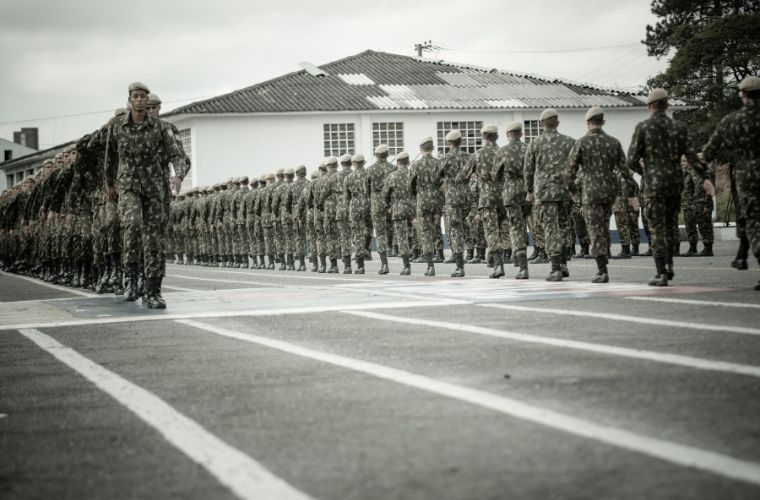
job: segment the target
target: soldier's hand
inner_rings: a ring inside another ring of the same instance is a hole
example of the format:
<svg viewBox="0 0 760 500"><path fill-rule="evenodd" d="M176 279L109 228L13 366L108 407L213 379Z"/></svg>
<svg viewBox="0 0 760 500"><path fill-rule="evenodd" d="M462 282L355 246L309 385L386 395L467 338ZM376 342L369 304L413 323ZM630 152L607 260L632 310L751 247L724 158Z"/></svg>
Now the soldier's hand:
<svg viewBox="0 0 760 500"><path fill-rule="evenodd" d="M638 211L640 207L639 201L637 197L632 197L628 198L628 203L630 207L634 212L638 212Z"/></svg>
<svg viewBox="0 0 760 500"><path fill-rule="evenodd" d="M708 179L706 179L703 184L703 187L706 193L710 196L715 196L715 187L712 182Z"/></svg>
<svg viewBox="0 0 760 500"><path fill-rule="evenodd" d="M528 204L533 204L534 200L534 194L532 193L527 193L525 199Z"/></svg>

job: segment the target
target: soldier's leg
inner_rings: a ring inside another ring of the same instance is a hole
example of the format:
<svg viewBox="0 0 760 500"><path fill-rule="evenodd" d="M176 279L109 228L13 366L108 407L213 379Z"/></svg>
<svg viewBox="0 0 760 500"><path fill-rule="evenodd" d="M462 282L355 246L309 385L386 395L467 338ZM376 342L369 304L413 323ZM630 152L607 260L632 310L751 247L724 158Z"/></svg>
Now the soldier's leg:
<svg viewBox="0 0 760 500"><path fill-rule="evenodd" d="M387 246L388 240L386 214L384 210L383 212L373 213L371 215L372 221L372 225L374 229L378 253L387 253Z"/></svg>
<svg viewBox="0 0 760 500"><path fill-rule="evenodd" d="M446 220L448 225L448 240L453 254L463 254L465 250L464 211L460 208L447 208Z"/></svg>
<svg viewBox="0 0 760 500"><path fill-rule="evenodd" d="M712 247L714 239L714 230L712 220L713 201L711 196L703 195L701 199L703 201L696 205L697 222L699 231L703 244L703 250L698 254L701 256L713 256Z"/></svg>
<svg viewBox="0 0 760 500"><path fill-rule="evenodd" d="M673 228L673 217L669 210L668 203L666 198L648 198L646 201L646 216L649 223L650 233L650 246L655 262L657 273L657 278L649 283L659 286L663 284L667 285L667 272L666 267L668 256L670 252L668 237L669 232L672 238Z"/></svg>
<svg viewBox="0 0 760 500"><path fill-rule="evenodd" d="M622 249L620 253L613 257L616 258L622 258L626 259L631 257L630 246L631 242L630 235L630 228L628 224L628 220L629 218L627 210L619 210L614 212L614 215L619 239Z"/></svg>
<svg viewBox="0 0 760 500"><path fill-rule="evenodd" d="M609 281L607 266L608 241L610 232L610 220L609 211L612 209L607 205L594 204L583 206L583 214L590 241L590 253L596 261L598 269L597 275L592 280L593 283L604 283Z"/></svg>
<svg viewBox="0 0 760 500"><path fill-rule="evenodd" d="M632 252L631 252L633 256L638 256L639 254L640 236L638 220L638 210L635 211L629 208L628 213L628 225L630 233L630 237L632 248Z"/></svg>
<svg viewBox="0 0 760 500"><path fill-rule="evenodd" d="M684 221L687 238L689 245L689 249L685 255L688 256L693 256L697 254L698 232L696 207L692 202L683 206Z"/></svg>

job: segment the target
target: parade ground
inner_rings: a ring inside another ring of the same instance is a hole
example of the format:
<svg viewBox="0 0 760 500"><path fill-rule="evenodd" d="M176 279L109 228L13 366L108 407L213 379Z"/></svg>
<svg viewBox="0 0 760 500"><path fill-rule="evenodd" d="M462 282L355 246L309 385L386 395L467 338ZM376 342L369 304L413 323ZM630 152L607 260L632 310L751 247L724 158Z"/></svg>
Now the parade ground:
<svg viewBox="0 0 760 500"><path fill-rule="evenodd" d="M669 287L657 288L645 284L655 274L652 257L610 261L610 284L590 284L597 267L593 260L573 259L569 264L571 277L557 284L544 281L551 265L532 265L528 282L510 279L518 271L509 264L506 279L491 280L486 265L467 265L465 278L450 279L454 265L436 265L437 277L424 278L425 264L412 264L412 276L399 276L401 260L390 258L391 275L378 276L379 258L367 263L365 276L168 265L163 289L168 309L154 310L107 295L52 285L22 276L0 273L0 495L3 499L162 498L221 499L459 499L760 499L760 292L752 290L760 277L755 261L746 272L729 267L738 243L717 241L714 257L675 258L675 278Z"/></svg>

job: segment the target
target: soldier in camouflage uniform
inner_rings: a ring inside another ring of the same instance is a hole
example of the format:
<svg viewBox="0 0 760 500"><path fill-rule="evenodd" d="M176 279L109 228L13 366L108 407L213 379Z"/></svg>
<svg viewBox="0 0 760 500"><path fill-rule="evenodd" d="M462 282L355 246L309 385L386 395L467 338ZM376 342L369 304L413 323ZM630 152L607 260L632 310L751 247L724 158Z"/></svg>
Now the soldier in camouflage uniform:
<svg viewBox="0 0 760 500"><path fill-rule="evenodd" d="M245 223L245 219L244 200L249 191L249 180L248 176L243 176L238 178L239 182L239 186L233 194L232 199L233 215L235 223L235 227L233 241L233 246L235 265L236 268L249 268L248 251L249 247L248 236Z"/></svg>
<svg viewBox="0 0 760 500"><path fill-rule="evenodd" d="M744 107L722 118L703 150L704 161L711 162L718 159L729 159L733 167L733 176L736 198L737 209L744 222L743 236L745 235L754 256L760 264L760 77L748 76L739 85L740 96ZM742 269L740 260L741 256L737 256L737 268ZM712 196L708 186L704 186L707 194ZM760 282L754 287L760 292Z"/></svg>
<svg viewBox="0 0 760 500"><path fill-rule="evenodd" d="M643 196L652 239L651 245L656 267L657 275L648 283L653 286L667 286L668 281L674 277L672 245L679 238L673 231L673 226L677 221L683 178L680 165L681 156L686 155L690 163L700 177L706 179L706 171L689 146L686 128L667 116L668 94L662 89L655 89L648 95L647 102L651 116L636 126L631 142L627 161L630 169L643 176ZM714 194L714 187L709 180L705 180L705 189L710 194Z"/></svg>
<svg viewBox="0 0 760 500"><path fill-rule="evenodd" d="M534 209L531 203L531 212L527 219L527 224L533 241L534 253L529 257L528 262L535 264L541 264L549 262L545 249L544 230L538 215L538 210Z"/></svg>
<svg viewBox="0 0 760 500"><path fill-rule="evenodd" d="M294 258L298 258L299 264L295 271L303 272L306 271L305 259L307 226L306 221L307 213L305 199L308 192L308 187L309 183L306 178L306 169L305 165L300 165L295 171L295 178L290 188L290 194L292 210L293 230Z"/></svg>
<svg viewBox="0 0 760 500"><path fill-rule="evenodd" d="M255 249L257 250L259 258L259 262L258 266L254 265L254 269L267 269L265 258L266 252L266 244L265 233L263 225L262 209L265 196L265 188L267 184L266 174L259 177L258 188L253 199L254 231L257 241ZM255 259L253 264L256 264Z"/></svg>
<svg viewBox="0 0 760 500"><path fill-rule="evenodd" d="M284 167L276 170L275 174L276 182L273 187L272 195L270 204L273 222L273 229L275 237L277 252L274 254L276 259L280 264L278 270L282 271L287 269L285 253L286 254L288 250L288 245L287 236L281 219L282 215L280 207L283 193L286 193L289 189L285 181L284 172Z"/></svg>
<svg viewBox="0 0 760 500"><path fill-rule="evenodd" d="M460 130L452 130L445 136L449 146L448 152L439 160L440 171L445 195L445 214L448 231L448 239L453 255L453 259L457 266L451 277L465 277L464 267L465 263L465 215L469 210L469 196L468 179L459 176L471 155L461 149L462 136Z"/></svg>
<svg viewBox="0 0 760 500"><path fill-rule="evenodd" d="M370 192L370 206L372 225L374 229L377 246L377 250L381 259L381 266L378 274L386 274L389 272L387 259L388 245L387 208L383 196L383 183L390 172L392 167L387 161L389 148L386 144L381 144L375 148L376 162L366 168Z"/></svg>
<svg viewBox="0 0 760 500"><path fill-rule="evenodd" d="M473 173L468 180L468 207L465 219L465 245L467 253L466 258L466 263L473 264L481 264L485 259L485 249L486 245L485 236L482 223L478 214L479 189L477 175Z"/></svg>
<svg viewBox="0 0 760 500"><path fill-rule="evenodd" d="M687 162L682 160L682 165L684 173L684 188L682 193L681 204L683 208L684 220L689 246L689 250L683 255L687 257L698 256L712 256L713 231L711 219L712 206L712 198L706 195L698 176L692 171ZM700 254L697 247L700 235L702 236L704 248ZM712 170L709 178L713 180Z"/></svg>
<svg viewBox="0 0 760 500"><path fill-rule="evenodd" d="M260 213L262 224L262 228L265 240L265 251L269 258L269 263L265 268L269 270L274 270L275 266L275 256L277 252L277 240L275 231L274 216L272 209L272 204L274 196L275 185L275 173L268 173L266 176L266 185L261 192Z"/></svg>
<svg viewBox="0 0 760 500"><path fill-rule="evenodd" d="M317 251L317 236L315 224L314 193L315 183L321 175L321 171L317 168L311 172L311 180L306 188L306 191L303 203L306 211L307 240L309 245L309 260L312 265L311 272L319 272L319 263Z"/></svg>
<svg viewBox="0 0 760 500"><path fill-rule="evenodd" d="M626 176L619 174L618 177L617 194L612 208L622 249L620 253L612 257L614 259L629 259L632 257L631 250L631 229L629 225L630 197L633 192L632 183L634 183L633 179L630 175Z"/></svg>
<svg viewBox="0 0 760 500"><path fill-rule="evenodd" d="M582 195L581 203L591 242L591 253L597 263L598 271L591 283L605 283L609 281L607 254L609 237L610 212L621 183L619 179L632 180L631 174L625 163L625 155L619 141L605 133L602 128L605 122L603 109L592 106L585 115L588 131L586 135L576 141L568 158L564 175L567 185L574 192L579 181ZM638 202L632 190L625 193L625 197L634 209L638 211ZM583 176L578 176L579 169L583 172ZM629 186L627 182L622 185Z"/></svg>
<svg viewBox="0 0 760 500"><path fill-rule="evenodd" d="M347 177L351 172L352 158L350 154L346 153L340 159L341 170L336 174L339 176L338 185L339 193L337 201L336 214L336 222L338 226L340 237L340 252L344 265L344 274L352 274L351 261L352 246L351 245L351 229L349 215L349 208L346 202L345 193L345 181Z"/></svg>
<svg viewBox="0 0 760 500"><path fill-rule="evenodd" d="M402 152L396 157L397 167L385 180L383 190L383 196L386 206L390 206L393 219L394 233L403 263L403 268L399 275L410 275L410 260L411 256L410 241L410 231L415 211L415 206L410 192L409 159L408 153Z"/></svg>
<svg viewBox="0 0 760 500"><path fill-rule="evenodd" d="M339 273L337 261L340 256L340 235L336 217L337 208L342 190L340 184L342 177L337 173L338 161L337 157L330 157L324 162L327 169L326 174L321 177L320 181L318 206L322 207L322 217L324 241L324 251L325 255L330 261L330 266L326 273Z"/></svg>
<svg viewBox="0 0 760 500"><path fill-rule="evenodd" d="M282 257L285 265L285 270L295 271L294 256L293 211L292 188L295 172L293 168L287 168L284 172L284 187L281 188L279 195L279 204L280 220L283 236L282 236L285 246Z"/></svg>
<svg viewBox="0 0 760 500"><path fill-rule="evenodd" d="M214 199L216 191L213 185L206 187L204 195L199 205L199 217L203 226L202 229L204 236L204 244L205 250L202 265L206 267L211 266L215 266L216 262L215 257L215 241L214 236L215 232L213 216L212 215Z"/></svg>
<svg viewBox="0 0 760 500"><path fill-rule="evenodd" d="M418 228L422 242L422 251L427 263L427 269L424 276L435 276L435 269L433 260L435 248L435 239L440 236L440 211L438 198L442 184L438 162L432 155L434 148L432 137L426 137L420 143L420 150L423 155L410 166L410 192L417 200L416 215Z"/></svg>
<svg viewBox="0 0 760 500"><path fill-rule="evenodd" d="M546 281L560 281L569 275L566 262L569 249L565 246L569 229L570 194L564 181L563 175L566 160L575 143L573 139L558 132L559 120L557 110L548 109L541 112L540 123L544 130L542 134L531 141L525 158L526 198L529 202L535 202L541 224L545 230L546 252L551 260L552 268Z"/></svg>
<svg viewBox="0 0 760 500"><path fill-rule="evenodd" d="M166 304L161 295L161 283L163 276L163 249L161 239L164 233L165 215L163 200L166 195L165 172L162 158L170 159L177 175L170 180L177 190L187 172L182 153L172 135L154 119L146 114L147 95L149 91L144 84L136 83L129 86L130 112L125 115L124 119L114 124L109 136L106 166L106 185L110 196L115 197L118 182L119 210L124 230L124 262L128 267L129 289L125 296L126 300L137 300L137 278L139 249L136 242L142 240L144 267L148 280L146 305L150 308L165 308Z"/></svg>
<svg viewBox="0 0 760 500"><path fill-rule="evenodd" d="M242 218L244 222L244 230L246 233L246 241L248 246L246 250L249 260L251 261L250 268L255 269L259 269L258 260L259 253L256 228L255 202L258 192L259 181L256 177L252 177L249 183L250 189L244 193L241 203Z"/></svg>
<svg viewBox="0 0 760 500"><path fill-rule="evenodd" d="M364 261L366 253L366 240L369 233L370 192L367 172L364 167L365 161L363 154L357 154L352 157L353 171L346 177L344 187L344 194L349 210L349 217L355 250L356 267L353 274L365 274Z"/></svg>
<svg viewBox="0 0 760 500"><path fill-rule="evenodd" d="M520 140L522 136L522 124L516 121L509 124L506 129L508 144L498 150L490 176L495 182L502 185L501 199L504 207L504 218L514 255L514 260L519 269L515 279L529 279L527 256L527 229L524 215L526 210L525 199L526 193L523 172L525 155L527 150L527 145ZM498 259L494 259L494 274L497 274L496 264ZM504 275L503 264L498 271L502 276Z"/></svg>
<svg viewBox="0 0 760 500"><path fill-rule="evenodd" d="M326 236L324 228L324 207L321 201L321 193L322 187L327 178L327 171L326 160L323 160L319 166L320 175L313 183L310 195L311 199L310 204L313 214L314 228L316 239L316 246L315 250L319 260L319 267L317 272L322 273L327 273L327 246Z"/></svg>

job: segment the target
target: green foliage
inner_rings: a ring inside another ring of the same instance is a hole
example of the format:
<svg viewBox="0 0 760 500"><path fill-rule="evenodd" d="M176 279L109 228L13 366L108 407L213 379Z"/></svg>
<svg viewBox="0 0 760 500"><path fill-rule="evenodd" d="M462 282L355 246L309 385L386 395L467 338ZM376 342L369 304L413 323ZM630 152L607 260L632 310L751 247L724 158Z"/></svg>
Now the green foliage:
<svg viewBox="0 0 760 500"><path fill-rule="evenodd" d="M666 71L652 78L647 84L651 87L664 87L672 94L684 99L696 107L691 110L679 112L677 118L688 123L692 139L698 144L703 144L719 120L727 113L737 109L741 106L736 86L745 76L760 74L760 0L652 0L652 12L660 18L654 26L647 25L645 42L650 56L665 57L674 52Z"/></svg>

